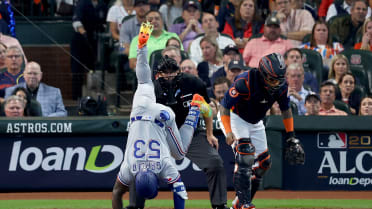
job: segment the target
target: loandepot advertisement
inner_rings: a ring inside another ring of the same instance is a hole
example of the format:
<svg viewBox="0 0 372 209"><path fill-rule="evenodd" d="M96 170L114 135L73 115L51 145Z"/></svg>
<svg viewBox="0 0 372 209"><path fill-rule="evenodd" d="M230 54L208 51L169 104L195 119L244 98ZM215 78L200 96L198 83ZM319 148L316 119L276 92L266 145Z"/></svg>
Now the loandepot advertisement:
<svg viewBox="0 0 372 209"><path fill-rule="evenodd" d="M95 136L52 136L3 137L0 141L0 191L22 191L61 190L87 190L92 189L103 190L101 189L111 190L114 184L122 162L124 158L124 152L126 141L126 136L109 136L97 135ZM206 176L199 167L192 163L189 159L185 159L174 163L181 173L182 179L189 188L197 188L207 189ZM226 145L220 148L221 154L233 160L231 148ZM226 161L226 167L232 170L232 165L230 161ZM13 131L23 130L21 128L13 127ZM232 181L228 180L228 186L232 187ZM161 188L168 188L166 184L162 184ZM228 175L228 179L232 179L232 175Z"/></svg>
<svg viewBox="0 0 372 209"><path fill-rule="evenodd" d="M304 166L292 166L285 162L284 165L284 189L305 190L372 190L372 133L323 132L314 133L303 134L299 133L297 134L304 145L306 156L306 162Z"/></svg>

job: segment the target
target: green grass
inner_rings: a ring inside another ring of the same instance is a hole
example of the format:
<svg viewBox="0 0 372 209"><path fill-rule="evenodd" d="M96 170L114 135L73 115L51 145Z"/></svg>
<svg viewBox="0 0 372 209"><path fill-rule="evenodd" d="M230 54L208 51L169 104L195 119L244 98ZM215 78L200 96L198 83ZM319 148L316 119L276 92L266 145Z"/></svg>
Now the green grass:
<svg viewBox="0 0 372 209"><path fill-rule="evenodd" d="M372 200L359 200L339 199L335 200L325 199L255 199L254 204L259 208L372 208ZM71 208L111 208L111 200L0 200L0 209L30 209ZM146 207L173 208L173 200L151 200L146 202ZM187 208L210 208L210 204L209 200L189 200L185 202ZM124 205L128 205L128 202L124 200Z"/></svg>

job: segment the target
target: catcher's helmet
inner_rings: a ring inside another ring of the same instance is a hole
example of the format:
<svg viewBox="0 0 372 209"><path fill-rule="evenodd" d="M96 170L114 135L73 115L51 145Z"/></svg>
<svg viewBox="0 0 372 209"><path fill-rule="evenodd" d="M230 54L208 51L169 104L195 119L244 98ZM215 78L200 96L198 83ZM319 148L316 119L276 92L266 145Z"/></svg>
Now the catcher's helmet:
<svg viewBox="0 0 372 209"><path fill-rule="evenodd" d="M175 60L171 58L166 55L163 57L162 55L159 65L157 67L157 72L172 73L177 71L178 69L179 71L179 67L176 61Z"/></svg>
<svg viewBox="0 0 372 209"><path fill-rule="evenodd" d="M137 173L135 181L136 187L136 192L141 196L146 199L152 199L156 197L158 193L158 179L156 175L151 171L147 170L145 170Z"/></svg>
<svg viewBox="0 0 372 209"><path fill-rule="evenodd" d="M265 85L265 87L271 95L272 94L274 93L282 87L285 83L285 78L286 68L283 57L278 53L273 53L263 57L259 62L259 66L258 69L264 81Z"/></svg>

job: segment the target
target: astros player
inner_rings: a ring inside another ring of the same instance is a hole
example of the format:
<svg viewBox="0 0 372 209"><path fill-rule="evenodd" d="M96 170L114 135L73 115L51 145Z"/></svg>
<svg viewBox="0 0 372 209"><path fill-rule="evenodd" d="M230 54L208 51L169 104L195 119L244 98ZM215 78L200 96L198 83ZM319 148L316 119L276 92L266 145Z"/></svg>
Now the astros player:
<svg viewBox="0 0 372 209"><path fill-rule="evenodd" d="M152 25L147 23L143 23L140 30L140 35L137 53L138 53L136 69L136 74L138 81L138 86L134 96L132 110L130 115L131 121L126 148L125 156L119 172L113 189L112 206L115 209L122 209L122 195L129 190L129 186L135 182L137 194L147 199L155 198L157 194L158 178L168 183L174 194L174 208L179 209L183 209L187 194L179 173L171 160L171 155L176 159L182 159L186 153L198 121L200 112L199 108L204 101L200 95L194 95L193 100L190 106L190 111L182 127L178 130L175 120L175 114L169 107L156 103L154 88L151 78L151 71L147 62L147 50L146 43L151 33Z"/></svg>
<svg viewBox="0 0 372 209"><path fill-rule="evenodd" d="M293 152L289 154L289 161L294 163L303 164L304 162L303 150L298 140L294 136L293 118L289 103L289 99L287 95L288 87L284 77L286 68L281 54L274 53L266 56L261 59L259 63L259 67L252 69L237 76L234 83L230 88L221 102L220 110L222 127L226 137L226 143L232 146L235 154L234 186L237 197L233 204L233 209L254 209L255 207L251 201L260 184L262 178L264 174L271 166L271 158L268 150L265 129L262 119L264 118L267 111L272 106L275 101L278 101L282 113L284 126L289 137L287 143Z"/></svg>

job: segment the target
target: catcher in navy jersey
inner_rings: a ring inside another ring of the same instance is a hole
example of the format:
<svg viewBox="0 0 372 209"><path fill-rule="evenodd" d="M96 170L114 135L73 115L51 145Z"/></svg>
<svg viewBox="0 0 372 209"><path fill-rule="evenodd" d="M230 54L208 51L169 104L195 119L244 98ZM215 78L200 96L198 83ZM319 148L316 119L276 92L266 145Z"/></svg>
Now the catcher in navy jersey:
<svg viewBox="0 0 372 209"><path fill-rule="evenodd" d="M262 180L263 175L271 167L271 158L268 149L265 128L262 120L275 101L278 102L282 113L284 126L288 136L286 143L285 158L292 164L304 164L305 156L302 146L299 140L295 138L292 112L290 108L288 94L287 96L288 88L285 78L286 67L281 54L273 53L262 58L259 63L259 67L252 69L237 76L234 83L226 93L224 98L221 102L220 111L220 118L221 126L226 137L226 143L232 146L235 154L234 185L236 193L236 197L233 203L233 208L238 209L253 209L256 207L252 204L252 200Z"/></svg>

